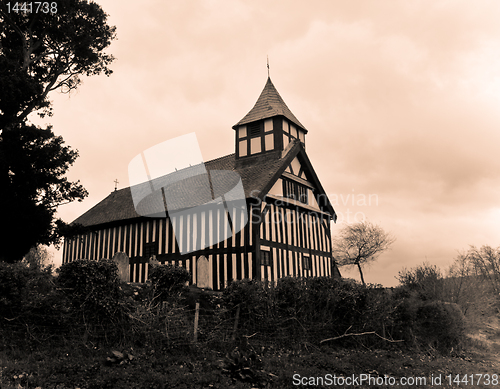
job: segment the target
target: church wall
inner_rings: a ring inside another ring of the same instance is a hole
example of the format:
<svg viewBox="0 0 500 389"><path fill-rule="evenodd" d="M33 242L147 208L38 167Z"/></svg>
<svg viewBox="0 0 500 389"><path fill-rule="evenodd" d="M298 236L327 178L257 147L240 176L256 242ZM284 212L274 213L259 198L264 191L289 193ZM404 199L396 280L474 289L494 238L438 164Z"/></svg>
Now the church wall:
<svg viewBox="0 0 500 389"><path fill-rule="evenodd" d="M329 227L329 217L321 212L312 212L296 206L286 206L276 203L267 203L262 212L262 222L259 233L260 251L270 251L271 259L269 265L261 261L260 266L261 278L274 281L286 276L299 277L333 276L332 271L333 258L331 252L331 239Z"/></svg>
<svg viewBox="0 0 500 389"><path fill-rule="evenodd" d="M64 242L63 263L83 258L92 259L111 258L118 252L125 252L130 257L130 282L143 282L147 280L149 258L154 255L159 262L184 267L190 271L192 278L191 283L196 283L196 260L203 254L207 259L211 270L208 281L214 290L222 290L231 279L258 279L274 281L286 276L299 277L332 276L332 258L328 216L320 212L313 212L290 204L286 205L269 202L251 208L250 217L253 223L249 222L243 229L244 219L238 212L230 212L231 226L223 224L224 214L215 208L207 211L181 218L163 219L142 219L120 225L104 227ZM262 264L261 251L270 251L270 264ZM180 240L176 241L174 232L176 228L183 232ZM180 249L192 251L182 256ZM219 237L230 236L218 242ZM240 230L233 235L233 230Z"/></svg>
<svg viewBox="0 0 500 389"><path fill-rule="evenodd" d="M191 271L192 283L196 283L196 261L202 254L208 259L211 272L209 282L215 290L223 289L231 279L252 278L254 273L252 258L252 223L244 224L249 215L243 216L240 211L230 208L229 217L230 223L223 223L227 215L219 206L205 211L166 219L144 219L116 226L103 227L71 239L64 239L63 263L85 258L95 260L112 257L118 252L123 252L130 257L130 282L143 282L147 280L149 258L154 255L159 262L182 266ZM181 239L175 239L175 230L183 232L176 235ZM189 253L182 255L180 251Z"/></svg>

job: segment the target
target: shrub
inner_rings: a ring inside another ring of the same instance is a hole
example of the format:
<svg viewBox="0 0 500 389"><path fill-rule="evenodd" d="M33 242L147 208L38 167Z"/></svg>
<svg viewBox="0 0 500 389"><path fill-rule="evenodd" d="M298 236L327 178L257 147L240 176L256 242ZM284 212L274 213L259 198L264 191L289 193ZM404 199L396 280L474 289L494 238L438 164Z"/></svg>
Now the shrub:
<svg viewBox="0 0 500 389"><path fill-rule="evenodd" d="M0 348L16 344L20 347L25 347L25 341L41 343L52 336L55 329L59 329L71 323L67 319L64 303L56 291L52 273L52 267L30 266L24 262L9 264L0 261L0 317L5 318L0 321Z"/></svg>
<svg viewBox="0 0 500 389"><path fill-rule="evenodd" d="M26 285L29 278L29 269L25 264L19 263L9 264L4 262L0 262L0 311L2 315L6 315L18 310L22 305L26 297L27 290Z"/></svg>
<svg viewBox="0 0 500 389"><path fill-rule="evenodd" d="M465 333L465 320L460 308L457 304L441 302L442 301L433 301L429 302L425 302L417 309L416 316L416 328L415 333L418 339L419 343L438 349L439 351L446 352L460 345Z"/></svg>
<svg viewBox="0 0 500 389"><path fill-rule="evenodd" d="M223 292L222 297L222 301L225 308L229 310L233 310L240 306L240 317L252 317L255 315L262 315L262 313L267 311L267 307L269 302L266 288L264 283L259 281L245 279L247 280L242 280L232 281Z"/></svg>
<svg viewBox="0 0 500 389"><path fill-rule="evenodd" d="M438 301L423 301L414 296L407 298L396 295L398 305L394 318L396 336L405 340L406 345L411 347L436 349L441 352L446 353L459 346L464 338L465 332L465 321L464 316L460 308L457 304Z"/></svg>
<svg viewBox="0 0 500 389"><path fill-rule="evenodd" d="M0 314L10 316L14 315L18 316L31 307L37 306L46 295L53 291L52 270L51 265L45 268L37 267L31 267L24 263L20 262L11 264L0 262Z"/></svg>
<svg viewBox="0 0 500 389"><path fill-rule="evenodd" d="M442 274L439 268L435 265L431 265L427 263L423 263L423 264L411 269L404 269L400 271L397 277L402 287L415 294L422 300L443 300L443 293L444 283Z"/></svg>
<svg viewBox="0 0 500 389"><path fill-rule="evenodd" d="M300 278L286 277L278 280L275 290L274 297L276 301L276 308L279 314L280 315L286 318L300 316L305 306L305 288L304 280Z"/></svg>
<svg viewBox="0 0 500 389"><path fill-rule="evenodd" d="M223 292L223 306L234 316L236 307L240 306L240 320L239 327L249 333L265 334L277 342L280 338L285 343L306 341L315 342L329 337L360 330L376 330L383 325L379 319L388 315L384 312L389 311L384 302L376 304L381 299L374 293L372 299L368 299L369 292L368 288L355 282L324 277L314 278L301 278L287 277L279 280L274 288L264 282L246 280L232 282ZM373 303L373 309L370 308L369 303Z"/></svg>
<svg viewBox="0 0 500 389"><path fill-rule="evenodd" d="M148 277L151 282L153 290L153 297L164 301L171 297L176 295L183 290L191 278L189 271L183 267L167 265L155 265L152 266Z"/></svg>
<svg viewBox="0 0 500 389"><path fill-rule="evenodd" d="M123 294L120 289L120 281L118 275L118 270L114 261L110 260L102 260L98 261L81 259L64 264L58 269L57 285L64 289L65 294L69 300L73 311L78 314L79 318L92 323L108 322L119 318L123 307L119 304L123 299Z"/></svg>

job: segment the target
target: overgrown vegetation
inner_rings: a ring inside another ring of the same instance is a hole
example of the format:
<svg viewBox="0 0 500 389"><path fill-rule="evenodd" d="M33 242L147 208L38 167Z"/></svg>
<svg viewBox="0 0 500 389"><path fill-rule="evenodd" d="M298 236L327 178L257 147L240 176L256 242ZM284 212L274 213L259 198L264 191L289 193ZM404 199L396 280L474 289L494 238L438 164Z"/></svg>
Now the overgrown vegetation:
<svg viewBox="0 0 500 389"><path fill-rule="evenodd" d="M448 355L464 357L463 349L471 306L455 304L457 284L447 282L438 269L430 265L402 271L400 275L401 286L392 290L378 285L362 285L352 280L283 278L275 285L249 280L233 282L222 293L206 292L184 286L190 275L183 268L160 265L152 267L148 284L120 283L115 263L109 260L93 261L81 260L63 265L54 275L51 267L31 266L27 263L8 264L0 263L0 357L4 362L0 367L0 382L4 385L47 388L160 387L288 387L299 362L309 369L309 374L332 367L338 355L348 350L373 365L374 361L365 350L386 350L387 355L421 353L437 358ZM387 373L399 371L394 363L377 367ZM324 366L308 360L313 353ZM199 314L195 315L195 303L199 303Z"/></svg>

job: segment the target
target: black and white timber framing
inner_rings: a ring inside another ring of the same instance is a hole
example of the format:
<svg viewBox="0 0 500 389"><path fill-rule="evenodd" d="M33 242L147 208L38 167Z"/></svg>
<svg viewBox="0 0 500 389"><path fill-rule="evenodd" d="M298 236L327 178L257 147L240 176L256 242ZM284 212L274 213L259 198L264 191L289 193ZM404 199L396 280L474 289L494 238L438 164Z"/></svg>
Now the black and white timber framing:
<svg viewBox="0 0 500 389"><path fill-rule="evenodd" d="M154 217L140 216L135 210L130 187L115 191L72 223L85 227L78 235L66 238L63 247L63 264L81 258L96 260L113 257L118 252L126 253L130 259L130 282L143 282L147 280L149 259L154 256L159 262L185 267L191 272L193 285L197 279L197 259L203 255L209 260L209 283L214 290L222 290L231 280L252 279L275 281L283 277L341 277L332 255L330 224L337 218L305 151L305 129L290 111L269 79L253 109L235 127L236 153L204 163L207 171L227 170L239 173L245 193L247 209L227 204L226 208L216 206L180 216ZM229 191L232 184L227 182Z"/></svg>

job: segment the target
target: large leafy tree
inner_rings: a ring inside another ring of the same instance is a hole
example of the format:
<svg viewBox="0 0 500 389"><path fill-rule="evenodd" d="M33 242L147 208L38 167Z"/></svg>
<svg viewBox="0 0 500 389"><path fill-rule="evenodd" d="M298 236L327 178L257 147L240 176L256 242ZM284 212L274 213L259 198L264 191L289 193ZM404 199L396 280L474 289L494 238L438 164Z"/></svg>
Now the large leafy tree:
<svg viewBox="0 0 500 389"><path fill-rule="evenodd" d="M8 128L14 124L21 123L35 110L43 114L50 113L49 93L58 89L66 93L78 87L82 75L88 76L103 73L109 75L111 71L108 66L114 58L104 52L115 36L115 28L107 25L107 15L98 4L84 0L58 0L56 12L15 12L8 8L6 0L0 0L0 78L0 129Z"/></svg>
<svg viewBox="0 0 500 389"><path fill-rule="evenodd" d="M389 249L395 239L392 235L384 231L383 228L367 221L345 225L337 237L333 242L333 256L340 265L354 265L358 268L363 285L365 285L364 275L363 277L362 267L367 264L374 261L381 253Z"/></svg>
<svg viewBox="0 0 500 389"><path fill-rule="evenodd" d="M19 260L36 244L58 243L60 231L64 223L54 220L57 206L76 200L81 200L88 194L78 182L68 182L65 174L79 154L65 145L62 138L54 134L51 128L40 128L28 122L29 114L36 113L41 116L52 114L49 93L55 90L67 93L78 87L82 76L112 73L108 67L114 58L104 52L115 37L115 27L107 25L107 15L97 3L85 0L59 0L46 14L42 8L35 12L35 4L30 12L15 12L12 7L15 2L0 1L0 196L2 228L0 235L0 259L11 262Z"/></svg>

